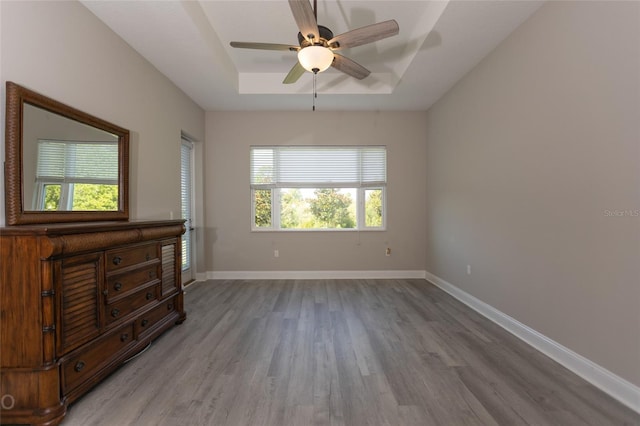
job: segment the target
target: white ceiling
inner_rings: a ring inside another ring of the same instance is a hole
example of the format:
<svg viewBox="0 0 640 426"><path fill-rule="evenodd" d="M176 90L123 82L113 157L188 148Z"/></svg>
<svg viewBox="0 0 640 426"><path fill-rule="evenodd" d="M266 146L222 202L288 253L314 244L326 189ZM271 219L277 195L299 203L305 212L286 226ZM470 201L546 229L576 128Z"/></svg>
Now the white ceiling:
<svg viewBox="0 0 640 426"><path fill-rule="evenodd" d="M312 73L306 73L295 84L283 85L282 81L297 59L295 52L234 49L229 46L229 41L249 41L297 45L297 27L286 0L232 1L208 0L133 1L85 0L83 4L205 110L307 110L312 106ZM401 29L397 36L339 52L369 69L372 74L363 80L358 80L333 69L318 74L317 110L426 110L539 7L543 1L471 1L384 1L318 0L318 24L329 27L335 35L363 26L395 18Z"/></svg>

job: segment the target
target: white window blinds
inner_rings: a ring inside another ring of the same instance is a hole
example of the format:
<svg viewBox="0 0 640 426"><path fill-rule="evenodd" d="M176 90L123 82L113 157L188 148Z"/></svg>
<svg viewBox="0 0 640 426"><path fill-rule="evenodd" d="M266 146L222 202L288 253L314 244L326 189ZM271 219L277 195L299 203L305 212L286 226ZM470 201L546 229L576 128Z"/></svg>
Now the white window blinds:
<svg viewBox="0 0 640 426"><path fill-rule="evenodd" d="M253 188L286 187L357 187L382 186L386 184L386 147L382 146L279 146L275 147L255 146L251 148L251 184Z"/></svg>
<svg viewBox="0 0 640 426"><path fill-rule="evenodd" d="M43 140L38 140L38 149L37 172L36 180L40 182L71 183L118 184L118 142L98 142Z"/></svg>
<svg viewBox="0 0 640 426"><path fill-rule="evenodd" d="M191 267L191 234L190 229L192 226L192 182L192 143L183 139L181 146L181 209L182 219L186 220L187 231L183 234L182 241L182 269L183 271Z"/></svg>

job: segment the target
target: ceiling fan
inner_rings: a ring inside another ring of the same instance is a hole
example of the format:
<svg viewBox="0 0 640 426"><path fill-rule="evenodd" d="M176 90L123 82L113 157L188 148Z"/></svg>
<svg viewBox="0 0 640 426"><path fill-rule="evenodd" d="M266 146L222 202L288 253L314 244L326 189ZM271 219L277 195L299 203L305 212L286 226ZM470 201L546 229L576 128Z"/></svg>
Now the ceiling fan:
<svg viewBox="0 0 640 426"><path fill-rule="evenodd" d="M229 44L235 48L240 48L298 52L298 60L283 81L284 85L294 83L307 71L316 74L332 67L358 79L363 79L370 74L369 70L352 60L335 52L341 49L356 47L399 34L399 25L394 19L366 26L335 36L329 28L317 24L317 4L315 0L313 8L308 0L288 0L295 21L299 29L298 38L299 46L291 45L255 42L241 42L233 41Z"/></svg>

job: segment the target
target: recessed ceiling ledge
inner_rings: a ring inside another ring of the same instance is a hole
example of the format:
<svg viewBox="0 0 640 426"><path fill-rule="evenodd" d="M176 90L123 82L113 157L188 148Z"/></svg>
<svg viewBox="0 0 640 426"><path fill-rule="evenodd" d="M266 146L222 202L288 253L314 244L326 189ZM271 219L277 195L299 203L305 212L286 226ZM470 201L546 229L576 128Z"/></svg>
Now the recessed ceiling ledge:
<svg viewBox="0 0 640 426"><path fill-rule="evenodd" d="M398 79L392 73L382 73L372 74L364 80L348 79L337 73L329 73L325 72L317 76L318 95L342 94L354 94L358 95L373 94L392 94ZM295 85L286 85L282 84L283 77L281 73L240 73L238 77L239 85L239 94L311 94L313 88L312 73L305 73Z"/></svg>

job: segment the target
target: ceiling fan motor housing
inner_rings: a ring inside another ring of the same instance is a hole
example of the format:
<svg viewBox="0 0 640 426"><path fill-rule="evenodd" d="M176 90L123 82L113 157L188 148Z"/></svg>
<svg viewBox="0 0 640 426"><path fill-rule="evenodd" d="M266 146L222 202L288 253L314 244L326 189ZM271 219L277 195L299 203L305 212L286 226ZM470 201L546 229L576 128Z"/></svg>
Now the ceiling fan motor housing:
<svg viewBox="0 0 640 426"><path fill-rule="evenodd" d="M310 45L321 45L325 47L329 47L327 42L334 38L333 32L325 26L318 25L318 29L320 40L313 40L313 42L308 41L306 37L301 34L303 33L298 32L298 40L301 47L306 47ZM331 47L337 47L336 45Z"/></svg>

